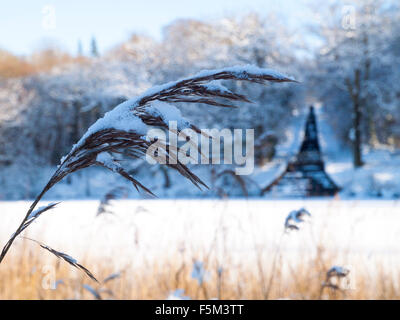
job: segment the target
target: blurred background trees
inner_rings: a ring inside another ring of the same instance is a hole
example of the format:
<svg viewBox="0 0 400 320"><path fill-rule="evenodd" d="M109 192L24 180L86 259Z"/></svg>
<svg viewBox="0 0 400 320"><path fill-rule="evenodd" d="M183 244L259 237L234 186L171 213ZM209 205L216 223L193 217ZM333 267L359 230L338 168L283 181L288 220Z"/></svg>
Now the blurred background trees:
<svg viewBox="0 0 400 320"><path fill-rule="evenodd" d="M362 166L362 146L374 148L384 145L399 148L399 139L398 130L394 128L399 126L399 87L398 83L399 71L399 55L396 51L399 45L399 39L398 32L400 25L398 5L393 2L380 0L376 1L365 0L354 3L353 9L354 21L344 21L343 10L345 3L340 1L329 7L325 16L331 19L324 19L320 27L316 31L317 36L321 39L323 44L316 56L313 92L321 101L340 139L353 147L353 161L355 167Z"/></svg>
<svg viewBox="0 0 400 320"><path fill-rule="evenodd" d="M29 56L21 57L0 49L0 168L23 168L25 158L34 159L38 166L54 166L94 121L117 104L142 92L153 85L169 81L207 69L239 64L250 64L279 70L295 76L303 84L293 85L248 86L244 84L226 83L227 86L252 98L255 104L246 104L235 110L213 108L201 105L181 105L182 113L204 127L255 129L256 143L256 162L261 166L274 158L276 146L285 141L293 120L311 102L320 102L339 141L352 147L354 167L363 165L363 148L400 148L400 60L400 10L394 1L357 1L348 6L345 2L338 0L326 8L318 7L318 13L307 29L294 29L284 20L272 14L265 16L253 13L210 20L179 19L164 27L162 39L157 40L142 34L132 34L130 38L106 52L99 53L97 39L93 37L85 53L79 40L76 55L71 55L52 42L44 44Z"/></svg>

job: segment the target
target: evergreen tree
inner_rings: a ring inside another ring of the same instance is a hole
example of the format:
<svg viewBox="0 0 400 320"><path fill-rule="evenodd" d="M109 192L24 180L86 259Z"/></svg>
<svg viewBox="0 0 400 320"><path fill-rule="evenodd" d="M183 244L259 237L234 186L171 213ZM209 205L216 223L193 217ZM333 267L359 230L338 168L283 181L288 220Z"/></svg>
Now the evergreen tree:
<svg viewBox="0 0 400 320"><path fill-rule="evenodd" d="M78 41L77 53L78 57L84 56L83 55L82 43L80 39Z"/></svg>
<svg viewBox="0 0 400 320"><path fill-rule="evenodd" d="M92 57L98 57L99 55L98 51L97 44L95 37L92 37L91 42L91 53Z"/></svg>

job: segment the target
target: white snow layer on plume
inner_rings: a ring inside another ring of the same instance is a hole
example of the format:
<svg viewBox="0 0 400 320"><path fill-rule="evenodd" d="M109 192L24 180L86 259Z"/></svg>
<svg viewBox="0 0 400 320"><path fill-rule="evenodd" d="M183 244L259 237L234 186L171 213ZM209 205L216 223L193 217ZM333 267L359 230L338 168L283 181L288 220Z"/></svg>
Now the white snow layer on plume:
<svg viewBox="0 0 400 320"><path fill-rule="evenodd" d="M43 207L40 207L37 209L31 212L29 216L28 215L28 220L36 217L38 213L42 211L45 207L46 209L46 206L41 206Z"/></svg>
<svg viewBox="0 0 400 320"><path fill-rule="evenodd" d="M71 263L76 264L77 262L77 260L76 259L72 257L67 254L64 253L63 256L65 259Z"/></svg>
<svg viewBox="0 0 400 320"><path fill-rule="evenodd" d="M49 206L52 206L56 204L55 202L50 202L48 205L39 207L39 208L31 212L29 216L28 215L28 220L34 218L39 214L46 210Z"/></svg>
<svg viewBox="0 0 400 320"><path fill-rule="evenodd" d="M206 87L206 89L223 93L231 93L231 91L221 84L219 80L214 80L202 86L205 87Z"/></svg>
<svg viewBox="0 0 400 320"><path fill-rule="evenodd" d="M223 72L231 72L233 73L240 78L245 79L247 78L247 73L249 73L257 75L265 75L267 74L274 77L282 79L287 78L294 80L294 78L286 75L284 74L271 69L261 68L258 67L253 65L245 65L243 66L236 66L225 68L218 69L214 70L206 70L200 71L197 75L196 73L196 77L199 77L208 76L214 73Z"/></svg>
<svg viewBox="0 0 400 320"><path fill-rule="evenodd" d="M110 154L106 152L102 152L98 154L96 158L96 161L101 163L106 167L110 169L115 172L116 171L119 169L120 169L120 164L115 161L114 160Z"/></svg>
<svg viewBox="0 0 400 320"><path fill-rule="evenodd" d="M120 104L110 111L105 114L104 117L99 119L91 126L74 147L75 148L82 144L88 136L96 132L107 129L114 129L129 132L135 131L134 132L140 135L146 135L148 127L143 122L140 118L133 114L131 106L127 105L125 102Z"/></svg>
<svg viewBox="0 0 400 320"><path fill-rule="evenodd" d="M176 121L177 123L177 128L180 130L184 129L189 127L189 121L186 119L182 117L180 110L173 105L161 101L155 100L157 101L152 102L150 106L147 108L148 112L154 116L160 116L165 123L167 124L171 121Z"/></svg>

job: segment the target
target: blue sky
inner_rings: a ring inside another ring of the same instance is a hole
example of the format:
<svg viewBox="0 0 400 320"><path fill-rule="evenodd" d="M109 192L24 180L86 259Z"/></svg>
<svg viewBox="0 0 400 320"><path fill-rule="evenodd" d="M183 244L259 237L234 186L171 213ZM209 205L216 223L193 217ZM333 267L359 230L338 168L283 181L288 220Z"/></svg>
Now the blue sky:
<svg viewBox="0 0 400 320"><path fill-rule="evenodd" d="M305 3L309 0L181 0L72 0L2 0L0 6L0 47L21 55L28 54L37 48L47 40L55 41L71 53L76 53L78 40L82 42L84 52L88 51L91 37L95 36L101 53L127 38L134 32L144 33L157 38L161 37L162 27L178 18L194 18L203 19L216 18L228 14L239 14L249 11L256 11L263 15L269 12L276 12L287 18L291 24L304 22L307 16L308 7Z"/></svg>

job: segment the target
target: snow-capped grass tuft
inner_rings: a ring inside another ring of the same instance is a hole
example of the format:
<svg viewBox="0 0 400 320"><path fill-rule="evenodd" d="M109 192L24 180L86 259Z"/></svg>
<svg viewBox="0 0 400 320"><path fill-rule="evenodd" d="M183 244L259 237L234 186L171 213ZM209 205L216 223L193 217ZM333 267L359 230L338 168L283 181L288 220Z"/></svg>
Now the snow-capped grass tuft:
<svg viewBox="0 0 400 320"><path fill-rule="evenodd" d="M299 224L305 221L304 218L308 216L309 217L311 217L311 214L306 209L302 208L300 209L291 211L287 217L286 217L284 225L285 231L295 230L299 230Z"/></svg>
<svg viewBox="0 0 400 320"><path fill-rule="evenodd" d="M96 217L97 217L103 214L113 214L113 212L110 207L111 206L110 201L114 199L121 198L123 198L127 196L127 190L125 187L121 186L117 186L109 191L101 198L100 203L97 210Z"/></svg>
<svg viewBox="0 0 400 320"><path fill-rule="evenodd" d="M54 289L56 289L61 285L65 285L65 283L63 279L59 279L55 281L54 285Z"/></svg>
<svg viewBox="0 0 400 320"><path fill-rule="evenodd" d="M177 289L175 290L170 292L168 295L166 300L190 300L190 297L183 295L185 294L183 289Z"/></svg>
<svg viewBox="0 0 400 320"><path fill-rule="evenodd" d="M27 215L25 219L21 224L19 228L13 234L10 240L8 241L3 249L3 253L5 249L6 250L8 250L9 246L11 246L13 238L14 239L21 233L31 224L43 213L55 207L59 202L55 202L47 205L48 206L43 206L36 210L32 211L28 214Z"/></svg>
<svg viewBox="0 0 400 320"><path fill-rule="evenodd" d="M349 279L347 278L350 272L350 270L344 267L340 266L332 266L326 273L326 280L322 282L321 287L321 291L320 296L322 299L322 295L325 289L330 289L334 292L338 291L338 292L342 293L343 296L345 296L348 284L349 284ZM347 284L343 283L342 279L348 279Z"/></svg>
<svg viewBox="0 0 400 320"><path fill-rule="evenodd" d="M155 196L152 192L129 174L118 162L116 155L123 155L136 159L145 157L147 150L153 142L146 140L147 130L153 127L169 128L167 121L175 120L181 122L181 126L189 126L181 117L179 112L168 104L180 102L191 103L198 103L222 107L234 107L233 102L250 102L245 96L227 91L215 86L215 80L239 80L262 84L269 82L294 82L294 79L274 71L251 66L237 66L214 70L204 71L194 76L152 88L140 96L121 103L94 123L61 161L57 169L41 192L34 201L20 225L4 247L0 256L0 263L2 262L15 239L28 225L29 219L34 209L45 193L69 174L91 166L100 166L108 169L120 175L131 182L137 190L143 190L147 195ZM203 186L207 188L207 185L183 164L179 161L175 164L166 164L171 168L177 171L192 182L197 187ZM177 155L165 141L163 149L167 159L173 158L177 160ZM41 246L54 254L59 253L48 248ZM195 126L189 125L197 131ZM206 86L211 82L211 86ZM68 262L68 258L64 258Z"/></svg>
<svg viewBox="0 0 400 320"><path fill-rule="evenodd" d="M327 276L328 278L337 277L341 278L345 277L349 274L350 270L344 267L340 266L332 266L327 272Z"/></svg>
<svg viewBox="0 0 400 320"><path fill-rule="evenodd" d="M121 277L121 272L116 272L118 273L113 273L108 276L103 280L103 284L108 283L106 282L112 281Z"/></svg>
<svg viewBox="0 0 400 320"><path fill-rule="evenodd" d="M33 219L35 219L39 217L42 213L55 207L59 202L55 203L53 202L45 206L40 207L36 210L32 211L28 217L28 220Z"/></svg>
<svg viewBox="0 0 400 320"><path fill-rule="evenodd" d="M24 237L26 239L35 242L42 248L48 251L57 257L65 261L76 268L81 270L93 280L97 282L99 281L93 276L93 275L90 271L80 264L78 263L76 259L72 257L65 253L56 250L36 240L30 238Z"/></svg>
<svg viewBox="0 0 400 320"><path fill-rule="evenodd" d="M102 298L100 294L100 292L99 292L95 289L89 285L87 284L83 284L83 288L92 294L93 296L96 300L102 300Z"/></svg>
<svg viewBox="0 0 400 320"><path fill-rule="evenodd" d="M194 261L191 276L194 279L198 281L199 285L202 285L208 279L210 275L209 274L205 269L204 267L204 263L200 261Z"/></svg>

